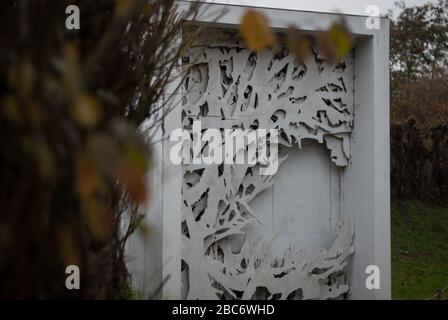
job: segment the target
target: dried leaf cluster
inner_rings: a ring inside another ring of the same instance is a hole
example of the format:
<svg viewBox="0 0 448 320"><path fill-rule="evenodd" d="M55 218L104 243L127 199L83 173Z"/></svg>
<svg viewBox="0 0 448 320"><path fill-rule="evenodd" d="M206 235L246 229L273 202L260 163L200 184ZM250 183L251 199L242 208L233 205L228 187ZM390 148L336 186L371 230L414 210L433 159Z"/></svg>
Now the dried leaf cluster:
<svg viewBox="0 0 448 320"><path fill-rule="evenodd" d="M268 18L261 12L253 10L247 10L242 19L240 27L240 33L250 49L257 52L267 48L274 48L277 46L285 46L295 53L299 61L304 61L311 53L313 47L319 48L328 63L333 64L342 59L352 51L354 45L354 41L343 19L331 25L328 30L323 30L313 35L303 33L294 26L289 26L286 33L286 37L277 35L274 32L269 26Z"/></svg>

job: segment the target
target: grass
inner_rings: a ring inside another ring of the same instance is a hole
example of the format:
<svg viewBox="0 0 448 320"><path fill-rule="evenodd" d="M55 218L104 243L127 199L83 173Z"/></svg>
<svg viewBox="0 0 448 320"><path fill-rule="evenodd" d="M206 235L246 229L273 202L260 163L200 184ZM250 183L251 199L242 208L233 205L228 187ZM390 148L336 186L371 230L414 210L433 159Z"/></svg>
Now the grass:
<svg viewBox="0 0 448 320"><path fill-rule="evenodd" d="M426 299L434 295L438 290L448 285L448 206L444 207L431 204L427 204L417 201L406 201L393 204L391 217L392 235L392 299ZM443 294L448 299L448 289Z"/></svg>

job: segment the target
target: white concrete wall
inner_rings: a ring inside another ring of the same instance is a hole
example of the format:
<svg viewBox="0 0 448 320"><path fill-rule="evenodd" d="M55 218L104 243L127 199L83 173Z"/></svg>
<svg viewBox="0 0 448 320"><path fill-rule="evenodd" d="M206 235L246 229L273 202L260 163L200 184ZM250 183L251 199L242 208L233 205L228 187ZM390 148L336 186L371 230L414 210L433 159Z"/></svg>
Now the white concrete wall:
<svg viewBox="0 0 448 320"><path fill-rule="evenodd" d="M276 185L265 191L266 195L255 200L253 206L266 215L268 229L286 239L281 241L294 242L289 235L293 234L305 248L316 248L332 242L331 230L334 214L349 216L354 224L354 242L355 252L348 268L350 287L348 299L390 299L390 232L389 139L389 77L388 73L389 43L389 21L381 19L381 29L366 29L365 18L356 16L345 16L346 21L356 40L354 67L354 105L355 119L351 142L351 163L341 173L330 165L324 170L325 164L317 149L307 154L294 153L291 161L284 164L287 170L280 170ZM151 177L153 203L147 219L154 228L147 243L140 244L134 239L128 254L134 257L129 264L133 273L133 284L150 292L153 285L146 285L148 279L155 277L157 283L170 276L163 289L163 298L181 298L180 261L182 244L180 228L181 218L181 189L182 179L181 168L171 165L168 160L169 144L163 143L158 157L160 161ZM327 28L332 22L340 19L337 15L269 9L261 9L269 18L272 27L280 31L291 23L299 23L301 30L312 31ZM200 21L227 28L235 28L247 7L225 7L229 11L216 22L211 20L213 15L204 14ZM298 196L292 202L286 202L292 195L282 191L291 189L291 181L321 167L322 177L311 182L316 191L306 196L307 184L297 183ZM379 290L367 290L365 286L365 270L368 265L378 265L381 272L381 286ZM303 203L308 213L319 207L318 214L308 215L309 224L301 224L294 220L295 209ZM172 112L165 122L166 133L180 126L180 112ZM303 201L317 197L324 200L315 207ZM226 6L212 5L207 11L219 12ZM294 163L306 157L311 162L310 166ZM269 221L269 215L275 211L279 213ZM329 185L327 189L321 189L320 185ZM308 225L310 230L301 229L304 225ZM291 175L284 173L292 171Z"/></svg>

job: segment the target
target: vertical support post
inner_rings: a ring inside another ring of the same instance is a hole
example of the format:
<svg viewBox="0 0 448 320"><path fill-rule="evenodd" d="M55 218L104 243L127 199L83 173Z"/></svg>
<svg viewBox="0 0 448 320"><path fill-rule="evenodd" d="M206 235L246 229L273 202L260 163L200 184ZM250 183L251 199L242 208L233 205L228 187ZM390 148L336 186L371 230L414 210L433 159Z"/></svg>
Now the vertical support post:
<svg viewBox="0 0 448 320"><path fill-rule="evenodd" d="M164 283L162 290L162 295L163 299L181 299L181 221L182 197L181 193L182 179L182 166L173 164L170 160L170 148L171 144L169 140L170 134L174 129L180 128L181 124L181 114L180 109L182 95L177 90L180 86L181 79L177 77L168 85L167 97L172 97L164 109L165 113L164 118L163 160L163 187L162 191L163 213L163 229L162 250L163 270L162 275ZM183 36L179 34L179 39L172 45L179 46Z"/></svg>
<svg viewBox="0 0 448 320"><path fill-rule="evenodd" d="M356 44L355 63L355 123L351 146L352 154L352 162L344 173L344 210L354 222L355 230L355 245L356 249L351 266L350 278L351 286L349 298L356 299L390 299L391 287L390 230L390 161L389 114L389 24L387 19L381 19L381 28L371 36L359 39ZM368 290L365 283L367 276L365 270L370 265L377 265L380 271L380 288Z"/></svg>

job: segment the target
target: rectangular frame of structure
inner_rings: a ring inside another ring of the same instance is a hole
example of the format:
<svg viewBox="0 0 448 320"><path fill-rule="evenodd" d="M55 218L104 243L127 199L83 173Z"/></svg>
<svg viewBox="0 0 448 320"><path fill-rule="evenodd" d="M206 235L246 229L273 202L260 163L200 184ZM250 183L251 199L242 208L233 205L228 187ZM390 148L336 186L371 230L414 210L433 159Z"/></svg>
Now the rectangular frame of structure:
<svg viewBox="0 0 448 320"><path fill-rule="evenodd" d="M389 21L380 17L380 29L367 29L365 16L342 15L356 40L354 64L354 104L355 120L351 143L351 164L343 171L343 212L353 220L355 233L354 243L356 250L348 269L350 288L348 299L390 299L391 282L390 275L390 197L389 114ZM181 193L182 177L181 166L174 165L169 161L170 143L164 139L161 152L155 153L160 156L155 160L162 168L162 186L156 191L162 193L161 199L153 199L153 206L161 209L162 218L157 218L162 231L161 242L162 259L157 259L162 274L154 280L168 279L162 288L162 297L166 299L179 299L181 295L181 252L182 248L181 233ZM262 8L255 8L267 16L271 27L280 33L290 25L297 25L302 31L311 32L327 29L332 23L340 20L341 15L336 14L296 11ZM226 29L237 29L243 15L251 7L210 4L195 22ZM365 283L367 275L364 270L370 265L377 265L380 271L380 290L367 290ZM180 127L181 121L180 107L166 115L164 126L165 131L168 135L172 130ZM184 10L189 4L185 2L179 2L179 10ZM224 10L225 14L215 20L217 15ZM172 103L180 103L180 95ZM156 178L160 185L160 177ZM178 86L174 83L173 88Z"/></svg>

